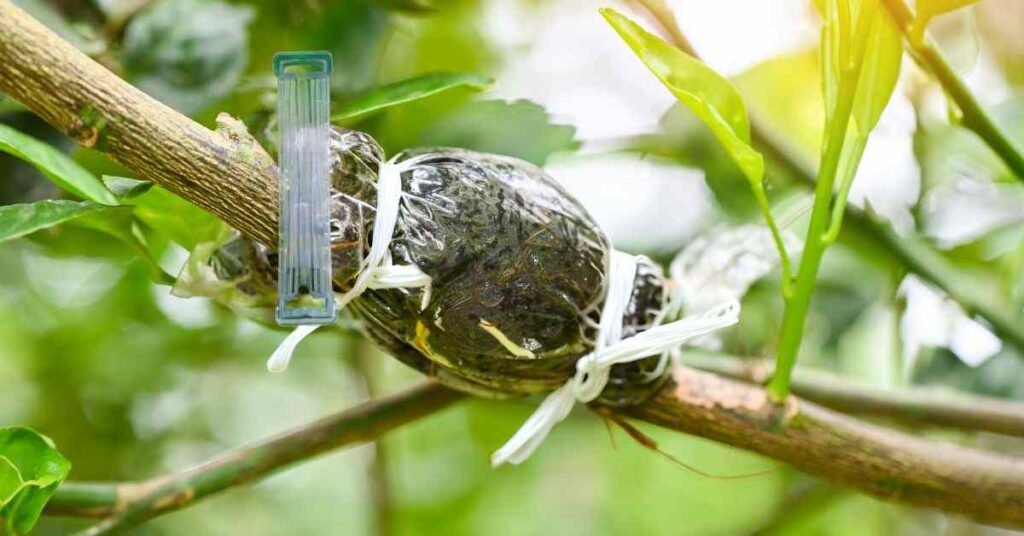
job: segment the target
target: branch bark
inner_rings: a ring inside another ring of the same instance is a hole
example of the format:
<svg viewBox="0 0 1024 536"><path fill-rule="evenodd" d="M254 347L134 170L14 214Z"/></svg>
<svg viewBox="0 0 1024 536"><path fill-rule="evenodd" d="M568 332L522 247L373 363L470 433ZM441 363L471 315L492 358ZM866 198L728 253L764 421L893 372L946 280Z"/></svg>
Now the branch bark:
<svg viewBox="0 0 1024 536"><path fill-rule="evenodd" d="M649 422L745 448L789 463L802 471L888 499L964 513L980 521L1024 528L1024 461L957 447L933 444L922 439L872 426L791 397L782 409L769 403L764 389L683 368L655 397L625 413ZM56 127L86 144L104 151L140 175L162 185L215 214L252 237L267 244L276 244L276 183L273 167L250 146L200 127L128 85L66 44L7 0L0 0L0 90L19 100ZM108 517L93 533L108 532L184 506L227 487L249 482L288 464L335 447L370 440L399 425L428 414L465 396L432 384L397 397L357 408L261 444L229 453L195 469L139 484L63 484L47 508L52 513Z"/></svg>
<svg viewBox="0 0 1024 536"><path fill-rule="evenodd" d="M849 414L880 417L890 420L918 426L947 427L970 431L982 431L1024 437L1024 404L993 398L968 395L956 391L926 389L913 387L896 390L881 390L858 385L826 372L797 369L793 377L792 389L798 396L837 411ZM705 371L755 384L763 384L771 375L771 363L757 359L746 359L725 355L687 352L684 358L686 364Z"/></svg>
<svg viewBox="0 0 1024 536"><path fill-rule="evenodd" d="M46 507L46 514L106 518L84 533L90 535L110 534L159 515L183 508L212 494L260 479L288 465L337 448L372 441L394 429L443 409L466 396L432 382L428 382L391 396L369 402L301 427L255 445L230 451L184 472L155 478L144 482L111 484L67 482L59 487Z"/></svg>
<svg viewBox="0 0 1024 536"><path fill-rule="evenodd" d="M804 472L891 501L961 513L979 522L1024 529L1024 460L957 446L941 444L869 424L793 397L781 406L772 404L763 388L687 368L678 368L673 373L673 379L646 403L623 411L626 415L664 427L747 449L787 463Z"/></svg>
<svg viewBox="0 0 1024 536"><path fill-rule="evenodd" d="M102 151L140 176L153 181L218 216L240 231L267 245L276 246L278 186L274 164L262 150L207 129L138 90L80 52L7 0L0 0L0 90L28 107L51 125L75 139L82 145Z"/></svg>

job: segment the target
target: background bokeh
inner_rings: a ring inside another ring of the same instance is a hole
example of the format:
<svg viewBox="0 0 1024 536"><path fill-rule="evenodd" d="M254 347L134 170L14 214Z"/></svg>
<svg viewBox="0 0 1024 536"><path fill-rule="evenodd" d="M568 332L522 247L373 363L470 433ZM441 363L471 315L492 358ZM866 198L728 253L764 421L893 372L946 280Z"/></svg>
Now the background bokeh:
<svg viewBox="0 0 1024 536"><path fill-rule="evenodd" d="M67 39L148 93L209 126L220 110L242 118L262 137L276 98L270 58L280 50L325 49L334 52L336 104L380 84L434 72L473 72L495 79L490 90L457 89L351 121L349 126L374 134L390 154L410 146L447 145L507 154L543 165L590 209L620 249L666 259L702 231L759 219L746 181L704 127L666 92L596 13L604 4L645 19L632 3L579 0L250 0L20 0L16 1ZM525 465L491 470L488 459L533 409L531 403L470 401L397 431L380 444L332 453L141 526L137 534L382 534L381 507L390 534L880 534L1005 534L950 515L889 505L807 477L766 459L700 439L644 428L665 451L707 473L726 475L777 470L747 479L719 480L692 474L615 431L613 441L600 418L578 409ZM268 374L263 363L284 335L204 299L180 299L150 281L149 271L125 245L97 231L66 225L0 245L0 425L28 425L51 437L73 465L73 480L130 480L180 470L237 445L252 442L415 381L417 375L349 333L318 332L300 347L287 374ZM974 135L952 125L942 90L906 58L900 84L869 145L850 199L891 222L902 235L921 235L1018 309L1024 300L1024 189ZM917 279L905 279L876 245L846 240L829 251L816 294L800 366L826 368L880 389L931 383L1004 398L1024 399L1024 357ZM710 66L737 82L753 115L767 122L781 141L810 163L817 157L823 118L817 56L819 21L812 3L804 0L670 0L680 26ZM1014 0L986 0L933 22L932 28L979 99L1023 143L1024 113L1019 97L1024 79L1024 4ZM774 345L781 314L777 277L768 277L745 296L742 322L725 339L725 351L763 357ZM76 146L10 100L0 100L0 120L59 146L96 174L132 176L99 154ZM34 168L0 154L0 204L61 196ZM779 207L801 207L808 192L782 171L769 168L769 194ZM148 246L167 271L176 275L188 254L164 233L148 230ZM1004 438L923 431L942 439L1020 453L1024 444ZM84 526L81 521L43 518L37 534L62 534ZM375 484L387 483L387 504L374 499Z"/></svg>

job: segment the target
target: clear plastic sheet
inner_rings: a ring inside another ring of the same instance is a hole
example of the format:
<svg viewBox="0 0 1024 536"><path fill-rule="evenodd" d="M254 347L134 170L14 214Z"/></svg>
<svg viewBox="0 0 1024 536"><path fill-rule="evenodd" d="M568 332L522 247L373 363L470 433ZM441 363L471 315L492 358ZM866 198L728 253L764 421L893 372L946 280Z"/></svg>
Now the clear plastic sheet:
<svg viewBox="0 0 1024 536"><path fill-rule="evenodd" d="M518 159L451 148L417 148L398 154L394 162L427 155L402 175L403 196L390 252L394 265L415 265L432 278L429 300L423 303L423 289L368 290L349 305L376 344L409 365L455 387L493 396L548 391L560 385L573 371L574 361L592 349L609 268L610 244L603 232L581 205L538 167ZM372 241L376 176L384 156L380 146L367 134L335 128L331 131L331 242L335 292L342 292L351 286ZM238 235L221 246L209 260L220 280L237 282L237 288L254 293L274 292L274 254ZM662 308L665 292L661 268L641 258L631 302L623 323L626 336L651 327ZM615 368L601 401L614 404L634 403L656 385L650 376L659 359L655 357Z"/></svg>

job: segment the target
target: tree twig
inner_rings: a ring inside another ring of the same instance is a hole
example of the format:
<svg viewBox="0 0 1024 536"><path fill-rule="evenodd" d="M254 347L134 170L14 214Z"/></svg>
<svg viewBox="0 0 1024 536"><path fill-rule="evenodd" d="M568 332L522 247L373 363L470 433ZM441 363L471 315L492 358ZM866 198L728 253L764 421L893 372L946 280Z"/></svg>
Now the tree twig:
<svg viewBox="0 0 1024 536"><path fill-rule="evenodd" d="M278 188L274 164L257 144L244 143L203 127L138 90L74 48L8 0L0 0L0 91L19 101L52 125L84 145L102 151L139 175L155 182L227 221L234 227L267 245L276 246Z"/></svg>
<svg viewBox="0 0 1024 536"><path fill-rule="evenodd" d="M970 431L982 431L1024 437L1024 404L993 398L971 395L953 391L911 387L894 390L882 390L861 386L828 372L798 369L793 376L792 387L794 393L806 399L844 413L880 417L907 424L940 427L947 427ZM686 364L705 371L757 384L763 383L771 375L771 363L757 359L744 359L727 355L696 352L686 352L683 359Z"/></svg>
<svg viewBox="0 0 1024 536"><path fill-rule="evenodd" d="M432 382L427 382L395 395L372 401L301 427L260 443L222 454L192 469L142 482L113 484L68 482L59 487L46 507L46 514L85 517L100 517L105 519L84 533L91 535L109 534L162 514L180 509L217 492L257 480L296 461L304 460L333 449L371 441L398 427L441 410L466 396Z"/></svg>
<svg viewBox="0 0 1024 536"><path fill-rule="evenodd" d="M974 282L974 278L964 273L926 242L918 238L902 237L886 222L854 206L847 206L842 235L847 240L867 242L881 247L905 268L942 289L963 307L968 314L976 314L986 319L1001 338L1024 350L1024 316L1000 304L993 292ZM817 172L813 162L801 157L783 141L784 136L752 112L751 117L751 136L755 146L790 175L808 187L815 188ZM639 0L665 30L677 47L696 58L700 57L680 31L668 11L649 6L658 0Z"/></svg>

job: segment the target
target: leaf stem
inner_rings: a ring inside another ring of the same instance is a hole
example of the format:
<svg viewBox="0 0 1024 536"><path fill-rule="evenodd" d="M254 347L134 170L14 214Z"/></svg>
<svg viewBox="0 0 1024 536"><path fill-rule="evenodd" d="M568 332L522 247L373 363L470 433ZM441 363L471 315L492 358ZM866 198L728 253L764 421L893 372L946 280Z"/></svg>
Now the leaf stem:
<svg viewBox="0 0 1024 536"><path fill-rule="evenodd" d="M982 107L931 37L926 34L923 39L915 39L913 27L914 16L904 0L881 0L887 11L903 34L916 62L936 78L950 98L957 104L962 116L962 125L974 132L999 156L1020 181L1024 181L1024 153Z"/></svg>
<svg viewBox="0 0 1024 536"><path fill-rule="evenodd" d="M791 261L779 228L772 214L771 209L762 181L750 181L755 198L770 231L781 261L782 277L782 290L784 296L789 296L792 291L792 283L793 275Z"/></svg>

